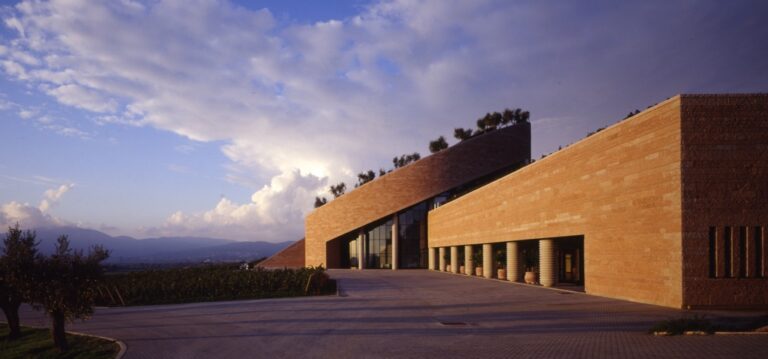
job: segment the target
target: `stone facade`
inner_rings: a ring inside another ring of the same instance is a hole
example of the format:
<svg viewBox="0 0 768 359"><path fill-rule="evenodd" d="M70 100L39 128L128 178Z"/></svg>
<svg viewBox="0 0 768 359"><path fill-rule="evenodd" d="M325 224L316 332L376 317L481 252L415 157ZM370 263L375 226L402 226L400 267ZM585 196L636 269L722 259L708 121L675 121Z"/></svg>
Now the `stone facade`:
<svg viewBox="0 0 768 359"><path fill-rule="evenodd" d="M752 246L741 251L735 229L727 254L723 249L723 235L717 235L717 272L723 271L728 253L732 272L739 272L739 256L745 253L748 262L761 255L763 278L758 278L754 264L746 269L743 278L709 278L710 226L720 234L726 226L764 229L768 222L768 95L684 95L671 98L627 120L623 121L438 208L429 212L429 247L438 247L579 236L584 238L584 286L587 293L673 307L704 306L768 306L768 281L765 277L765 234L759 254L747 233L746 243Z"/></svg>
<svg viewBox="0 0 768 359"><path fill-rule="evenodd" d="M340 252L337 243L331 241L336 238L449 190L500 172L506 173L530 160L530 124L522 123L487 133L461 142L447 149L395 170L347 193L310 213L305 220L306 252L306 264L332 267L339 261L337 257Z"/></svg>
<svg viewBox="0 0 768 359"><path fill-rule="evenodd" d="M257 267L261 267L267 269L298 268L302 268L305 267L305 240L301 239L261 262L257 264Z"/></svg>

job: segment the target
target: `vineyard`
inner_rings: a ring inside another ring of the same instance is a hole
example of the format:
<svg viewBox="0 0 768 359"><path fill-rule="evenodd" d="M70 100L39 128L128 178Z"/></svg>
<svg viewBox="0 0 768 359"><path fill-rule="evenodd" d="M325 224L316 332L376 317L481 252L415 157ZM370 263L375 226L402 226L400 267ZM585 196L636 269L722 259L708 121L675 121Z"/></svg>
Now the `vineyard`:
<svg viewBox="0 0 768 359"><path fill-rule="evenodd" d="M146 271L107 275L104 283L97 291L97 305L110 306L122 306L164 304L265 298L288 297L329 294L336 293L336 282L330 279L322 267L295 269L267 270L260 268L247 270L230 265L209 265L199 267Z"/></svg>

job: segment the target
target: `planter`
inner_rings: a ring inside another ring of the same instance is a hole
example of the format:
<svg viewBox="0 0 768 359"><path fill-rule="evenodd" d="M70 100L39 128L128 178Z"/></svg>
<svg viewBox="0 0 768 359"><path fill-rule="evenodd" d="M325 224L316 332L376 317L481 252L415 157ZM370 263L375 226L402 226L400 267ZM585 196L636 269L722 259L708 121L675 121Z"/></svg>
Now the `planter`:
<svg viewBox="0 0 768 359"><path fill-rule="evenodd" d="M446 272L450 272L451 270L450 271L451 265L449 264L445 266L445 270Z"/></svg>
<svg viewBox="0 0 768 359"><path fill-rule="evenodd" d="M460 266L459 267L459 273L461 274L465 274L465 267L466 266L462 265Z"/></svg>
<svg viewBox="0 0 768 359"><path fill-rule="evenodd" d="M475 267L475 275L478 276L483 276L483 268L478 266L479 267Z"/></svg>
<svg viewBox="0 0 768 359"><path fill-rule="evenodd" d="M506 270L504 269L498 269L497 272L497 279L501 280L505 280L507 279Z"/></svg>
<svg viewBox="0 0 768 359"><path fill-rule="evenodd" d="M525 274L524 279L525 283L530 284L535 284L536 282L536 272L530 271L526 271Z"/></svg>

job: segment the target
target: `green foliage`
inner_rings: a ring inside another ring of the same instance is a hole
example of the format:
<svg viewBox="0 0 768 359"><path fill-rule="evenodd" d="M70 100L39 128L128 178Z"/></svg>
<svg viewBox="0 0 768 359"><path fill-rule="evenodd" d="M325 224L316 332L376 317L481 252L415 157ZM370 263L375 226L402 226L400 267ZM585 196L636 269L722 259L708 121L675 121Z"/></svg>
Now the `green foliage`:
<svg viewBox="0 0 768 359"><path fill-rule="evenodd" d="M454 138L455 138L461 141L468 139L472 137L472 129L456 128L454 130Z"/></svg>
<svg viewBox="0 0 768 359"><path fill-rule="evenodd" d="M357 175L358 177L358 182L359 183L355 184L355 189L356 188L375 179L376 175L374 171L370 170L366 171L368 172L361 172Z"/></svg>
<svg viewBox="0 0 768 359"><path fill-rule="evenodd" d="M651 334L659 332L671 335L679 335L683 334L687 331L699 331L707 333L713 333L715 328L710 321L703 316L694 315L693 317L686 317L674 319L669 319L659 322L649 329L649 333Z"/></svg>
<svg viewBox="0 0 768 359"><path fill-rule="evenodd" d="M43 359L47 358L66 359L74 358L83 359L101 359L114 358L119 351L119 346L114 342L104 339L67 334L67 340L72 346L68 352L62 353L54 347L48 330L24 327L21 328L21 337L17 340L8 340L9 329L6 325L0 323L0 357L10 359L21 359L34 358Z"/></svg>
<svg viewBox="0 0 768 359"><path fill-rule="evenodd" d="M52 335L56 346L62 351L68 351L68 345L64 331L65 323L78 319L87 319L92 313L97 289L103 277L103 269L100 263L109 257L109 252L97 245L92 248L86 256L81 250L72 250L69 246L69 239L64 235L58 238L54 253L50 256L43 259L38 266L36 281L33 296L33 303L42 307L52 320Z"/></svg>
<svg viewBox="0 0 768 359"><path fill-rule="evenodd" d="M338 184L330 186L330 191L334 198L337 198L344 194L346 190L346 184L343 182L338 183Z"/></svg>
<svg viewBox="0 0 768 359"><path fill-rule="evenodd" d="M439 138L429 143L429 149L431 153L435 153L445 149L448 148L448 144L443 136L440 136Z"/></svg>
<svg viewBox="0 0 768 359"><path fill-rule="evenodd" d="M327 199L324 197L315 197L314 208L318 208L326 204L327 203Z"/></svg>
<svg viewBox="0 0 768 359"><path fill-rule="evenodd" d="M401 155L400 157L394 157L393 160L393 164L395 168L398 168L403 167L411 163L419 160L420 158L420 154L415 152L414 153Z"/></svg>
<svg viewBox="0 0 768 359"><path fill-rule="evenodd" d="M0 307L3 311L10 328L9 339L15 339L21 335L18 314L19 308L22 302L30 302L32 297L36 281L35 274L36 264L39 260L40 256L37 250L36 233L29 231L24 232L20 229L18 223L13 227L9 227L3 243L3 249L0 258Z"/></svg>
<svg viewBox="0 0 768 359"><path fill-rule="evenodd" d="M108 294L112 293L113 297L120 296L126 305L145 305L266 298L303 296L310 294L329 294L335 292L335 282L330 280L322 267L291 269L268 270L261 268L250 270L241 270L235 265L212 265L198 267L163 270L156 270L112 275L108 275L98 302L101 305L118 305L117 298L113 301ZM307 294L307 284L310 280L312 275L312 282Z"/></svg>

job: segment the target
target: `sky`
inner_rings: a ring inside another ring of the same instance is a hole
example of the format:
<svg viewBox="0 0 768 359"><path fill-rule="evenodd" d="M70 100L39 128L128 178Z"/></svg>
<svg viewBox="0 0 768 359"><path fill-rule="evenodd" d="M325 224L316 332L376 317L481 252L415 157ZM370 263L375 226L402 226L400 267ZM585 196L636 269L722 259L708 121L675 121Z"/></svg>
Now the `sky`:
<svg viewBox="0 0 768 359"><path fill-rule="evenodd" d="M428 154L428 142L443 134L452 144L454 127L471 127L483 113L518 107L531 111L533 153L536 158L582 138L590 131L616 122L635 109L642 109L680 93L768 92L768 1L707 1L677 0L624 2L608 1L223 1L207 0L99 1L3 1L0 12L0 226L19 222L23 227L76 226L140 238L162 236L202 236L242 240L287 241L303 237L303 217L312 210L315 195L328 196L327 186L344 180L350 188L359 171L391 167L391 157L405 153Z"/></svg>

